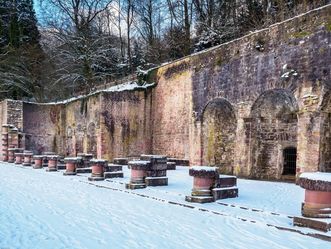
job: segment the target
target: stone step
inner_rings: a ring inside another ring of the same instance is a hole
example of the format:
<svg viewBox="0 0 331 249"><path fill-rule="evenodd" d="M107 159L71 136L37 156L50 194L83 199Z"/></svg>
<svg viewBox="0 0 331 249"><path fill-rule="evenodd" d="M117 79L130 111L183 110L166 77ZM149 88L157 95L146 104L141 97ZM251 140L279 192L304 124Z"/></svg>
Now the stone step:
<svg viewBox="0 0 331 249"><path fill-rule="evenodd" d="M149 186L164 186L168 185L168 177L146 177L145 180L146 185Z"/></svg>
<svg viewBox="0 0 331 249"><path fill-rule="evenodd" d="M211 196L186 196L185 199L187 202L202 203L207 203L214 202L214 198Z"/></svg>
<svg viewBox="0 0 331 249"><path fill-rule="evenodd" d="M118 171L116 172L105 172L104 175L105 179L110 178L123 178L124 176L123 172L122 171Z"/></svg>
<svg viewBox="0 0 331 249"><path fill-rule="evenodd" d="M126 189L132 189L130 190L139 189L146 188L146 184L144 183L128 183L126 184L125 185Z"/></svg>
<svg viewBox="0 0 331 249"><path fill-rule="evenodd" d="M329 219L318 219L320 220L310 218L302 217L294 217L293 219L293 223L295 226L306 227L321 231L326 232L330 231L331 229L331 220Z"/></svg>
<svg viewBox="0 0 331 249"><path fill-rule="evenodd" d="M212 194L215 200L215 201L219 199L233 198L238 197L238 188L236 187L226 187L224 188L216 188L212 189Z"/></svg>

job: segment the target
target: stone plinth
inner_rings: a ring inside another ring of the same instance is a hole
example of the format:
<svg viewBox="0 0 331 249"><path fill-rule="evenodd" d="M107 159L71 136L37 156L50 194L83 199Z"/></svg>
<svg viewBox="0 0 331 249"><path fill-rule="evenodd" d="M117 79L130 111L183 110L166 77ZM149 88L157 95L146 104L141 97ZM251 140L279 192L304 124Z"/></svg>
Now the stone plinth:
<svg viewBox="0 0 331 249"><path fill-rule="evenodd" d="M122 169L122 165L114 164L108 164L105 169L104 176L106 178L123 178L124 176Z"/></svg>
<svg viewBox="0 0 331 249"><path fill-rule="evenodd" d="M127 158L114 158L113 161L114 164L121 165L128 165L128 163L129 159Z"/></svg>
<svg viewBox="0 0 331 249"><path fill-rule="evenodd" d="M137 189L144 188L146 187L145 180L147 170L149 170L151 165L150 161L137 160L135 161L129 161L128 164L129 169L131 169L131 176L130 181L127 185L126 183L126 188L131 189Z"/></svg>
<svg viewBox="0 0 331 249"><path fill-rule="evenodd" d="M168 179L166 175L167 169L167 157L162 155L141 155L140 159L150 161L150 166L148 170L147 168L145 182L147 186L164 186L168 185Z"/></svg>
<svg viewBox="0 0 331 249"><path fill-rule="evenodd" d="M90 160L94 159L93 158L93 154L87 153L77 153L77 157L80 157L81 158L81 162L77 164L77 168L86 168L90 167Z"/></svg>
<svg viewBox="0 0 331 249"><path fill-rule="evenodd" d="M5 124L3 125L2 126L2 161L8 161L8 150L9 146L8 137L8 133L10 125Z"/></svg>
<svg viewBox="0 0 331 249"><path fill-rule="evenodd" d="M58 162L58 158L60 158L56 155L49 155L46 157L47 163L47 167L46 171L50 172L54 172L58 170L57 166ZM45 157L44 158L45 160Z"/></svg>
<svg viewBox="0 0 331 249"><path fill-rule="evenodd" d="M305 198L304 202L302 206L302 215L306 217L323 218L331 218L331 173L323 173L318 172L314 173L305 173L301 174L299 178L298 183L301 187L305 189Z"/></svg>
<svg viewBox="0 0 331 249"><path fill-rule="evenodd" d="M15 164L22 164L24 157L23 155L25 154L22 153L15 153Z"/></svg>
<svg viewBox="0 0 331 249"><path fill-rule="evenodd" d="M43 152L42 154L44 155L43 162L43 167L48 167L48 156L56 155L56 153L54 152Z"/></svg>
<svg viewBox="0 0 331 249"><path fill-rule="evenodd" d="M298 179L298 183L301 187L305 189L305 198L302 204L301 208L301 212L303 217L294 217L293 224L299 226L307 227L327 232L331 230L331 173L314 172L316 173L302 173Z"/></svg>
<svg viewBox="0 0 331 249"><path fill-rule="evenodd" d="M172 158L168 158L167 161L170 162L174 162L176 166L189 166L189 160L185 159Z"/></svg>
<svg viewBox="0 0 331 249"><path fill-rule="evenodd" d="M24 154L23 152L24 160L22 164L24 166L31 166L32 162L33 153L29 152L25 152Z"/></svg>
<svg viewBox="0 0 331 249"><path fill-rule="evenodd" d="M33 158L34 163L33 168L35 169L39 169L43 168L43 160L44 156L42 155L34 155Z"/></svg>
<svg viewBox="0 0 331 249"><path fill-rule="evenodd" d="M214 198L212 194L212 189L214 186L219 176L218 170L219 169L215 167L203 166L194 166L189 169L189 175L194 177L193 180L193 187L192 191L191 196L186 196L185 200L189 202L205 203L214 201Z"/></svg>
<svg viewBox="0 0 331 249"><path fill-rule="evenodd" d="M17 153L21 152L16 149L18 148L8 148L8 162L10 163L14 163L15 159L15 153Z"/></svg>
<svg viewBox="0 0 331 249"><path fill-rule="evenodd" d="M88 177L88 180L93 181L100 181L105 179L104 176L104 170L108 163L106 160L100 159L94 159L90 160L92 170L91 177Z"/></svg>
<svg viewBox="0 0 331 249"><path fill-rule="evenodd" d="M75 175L77 174L76 169L77 169L77 165L81 162L81 158L79 157L68 157L63 159L65 164L66 170L63 174L64 175Z"/></svg>

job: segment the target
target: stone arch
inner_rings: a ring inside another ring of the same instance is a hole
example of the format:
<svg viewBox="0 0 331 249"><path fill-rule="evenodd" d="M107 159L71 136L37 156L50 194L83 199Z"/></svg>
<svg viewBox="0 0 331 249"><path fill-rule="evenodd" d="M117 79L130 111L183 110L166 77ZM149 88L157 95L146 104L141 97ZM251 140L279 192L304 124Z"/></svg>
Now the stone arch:
<svg viewBox="0 0 331 249"><path fill-rule="evenodd" d="M325 172L331 172L331 90L324 94L320 108L321 120L320 142L319 168L320 171Z"/></svg>
<svg viewBox="0 0 331 249"><path fill-rule="evenodd" d="M234 149L236 129L237 122L234 109L230 102L222 98L218 98L209 102L204 109L202 115L202 133L201 131L202 139L201 138L202 146L202 163L207 165L218 166L222 173L233 173L234 159Z"/></svg>
<svg viewBox="0 0 331 249"><path fill-rule="evenodd" d="M262 93L253 104L251 110L251 117L249 120L250 124L245 126L249 128L246 133L248 137L250 152L250 176L256 178L279 179L286 176L282 176L284 167L283 152L285 148L290 147L297 148L297 128L298 118L297 120L298 105L296 99L290 91L283 89L273 89Z"/></svg>

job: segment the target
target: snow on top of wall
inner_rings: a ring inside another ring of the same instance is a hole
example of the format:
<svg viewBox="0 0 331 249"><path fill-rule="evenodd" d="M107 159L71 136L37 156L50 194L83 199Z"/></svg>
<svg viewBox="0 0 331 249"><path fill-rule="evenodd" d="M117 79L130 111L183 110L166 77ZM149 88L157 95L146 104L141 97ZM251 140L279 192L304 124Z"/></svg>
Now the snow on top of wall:
<svg viewBox="0 0 331 249"><path fill-rule="evenodd" d="M293 17L280 22L275 23L266 28L253 31L251 31L245 35L240 37L221 44L216 46L211 47L207 49L194 53L191 54L173 61L169 62L162 63L161 65L150 69L151 70L163 67L182 60L198 55L210 52L219 48L225 46L229 44L234 43L255 34L266 31L272 28L281 24L289 22L306 15L323 9L331 7L331 3L326 5L322 6L300 14Z"/></svg>
<svg viewBox="0 0 331 249"><path fill-rule="evenodd" d="M307 173L302 173L300 176L300 178L304 178L312 180L316 180L325 181L331 182L331 173L319 172L305 172Z"/></svg>
<svg viewBox="0 0 331 249"><path fill-rule="evenodd" d="M206 171L216 171L217 169L217 167L205 166L193 166L189 168L197 171L203 170Z"/></svg>
<svg viewBox="0 0 331 249"><path fill-rule="evenodd" d="M141 85L140 85L135 81L132 81L117 85L104 89L96 91L86 95L81 95L67 99L62 101L45 103L40 103L24 101L22 102L26 103L44 105L49 105L66 104L84 98L96 95L100 93L105 93L118 92L129 91L142 90L147 89L156 85L155 83L148 83Z"/></svg>

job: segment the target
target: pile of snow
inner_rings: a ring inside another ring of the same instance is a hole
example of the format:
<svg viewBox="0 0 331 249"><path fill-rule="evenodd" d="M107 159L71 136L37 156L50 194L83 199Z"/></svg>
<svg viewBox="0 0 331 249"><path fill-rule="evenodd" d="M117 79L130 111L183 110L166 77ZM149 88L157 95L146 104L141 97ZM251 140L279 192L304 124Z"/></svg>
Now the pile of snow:
<svg viewBox="0 0 331 249"><path fill-rule="evenodd" d="M312 180L316 180L325 181L331 182L331 173L319 172L305 172L307 173L302 173L300 176L300 178L304 178Z"/></svg>
<svg viewBox="0 0 331 249"><path fill-rule="evenodd" d="M190 169L192 169L196 171L217 171L218 168L217 167L205 166L191 166Z"/></svg>

